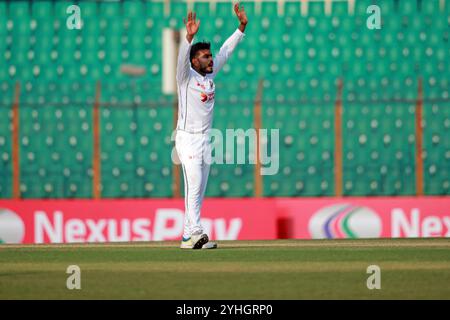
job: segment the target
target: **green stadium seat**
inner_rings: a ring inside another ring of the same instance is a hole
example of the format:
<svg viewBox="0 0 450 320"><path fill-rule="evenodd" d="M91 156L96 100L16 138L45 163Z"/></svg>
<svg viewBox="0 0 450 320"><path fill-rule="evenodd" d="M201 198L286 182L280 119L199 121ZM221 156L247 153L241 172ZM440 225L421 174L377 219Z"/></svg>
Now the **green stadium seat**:
<svg viewBox="0 0 450 320"><path fill-rule="evenodd" d="M302 16L300 2L284 2L284 14L279 15L278 2L244 3L250 22L246 30L246 37L216 79L216 115L213 126L223 130L230 128L251 128L253 124L253 108L259 79L264 80L263 101L263 124L267 129L280 129L280 171L276 176L264 176L264 196L326 196L334 194L333 168L334 146L334 105L337 98L337 79L343 79L344 191L345 195L410 195L415 193L415 102L418 97L418 79L422 77L424 104L424 174L426 194L449 194L450 147L446 138L450 126L448 110L450 65L448 61L449 21L450 5L439 1L391 0L376 1L360 0L355 2L354 15L349 14L348 1L332 1L331 15L326 15L324 2L310 2ZM182 29L188 6L185 1L171 1L166 16L165 2L145 1L101 2L79 1L83 23L81 31L66 29L67 7L75 3L68 1L1 1L0 42L0 91L0 115L4 122L0 127L0 173L5 179L0 180L0 197L11 197L11 139L7 123L16 81L21 82L21 190L25 198L92 197L92 135L91 112L95 97L95 82L102 82L101 100L102 107L101 134L112 139L102 139L102 195L106 197L171 197L172 183L160 184L161 178L171 182L170 136L172 128L174 95L162 94L162 29L168 27ZM230 2L195 2L192 7L203 22L197 39L211 41L214 54L237 25ZM253 192L253 165L213 165L207 192L209 196L251 196ZM368 5L379 5L382 13L382 30L369 30L365 25ZM146 66L146 77L133 80L119 71L123 62Z"/></svg>

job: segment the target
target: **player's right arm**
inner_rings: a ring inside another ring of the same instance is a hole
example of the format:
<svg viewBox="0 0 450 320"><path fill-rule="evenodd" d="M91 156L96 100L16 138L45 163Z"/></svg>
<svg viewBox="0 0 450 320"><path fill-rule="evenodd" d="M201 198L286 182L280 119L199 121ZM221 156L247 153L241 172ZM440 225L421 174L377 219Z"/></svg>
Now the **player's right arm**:
<svg viewBox="0 0 450 320"><path fill-rule="evenodd" d="M196 21L196 13L188 12L187 20L183 19L187 31L186 38L182 40L180 45L178 57L177 68L177 73L176 77L178 83L182 83L188 80L189 76L190 67L190 63L189 59L191 46L192 41L195 35L199 31L200 20Z"/></svg>

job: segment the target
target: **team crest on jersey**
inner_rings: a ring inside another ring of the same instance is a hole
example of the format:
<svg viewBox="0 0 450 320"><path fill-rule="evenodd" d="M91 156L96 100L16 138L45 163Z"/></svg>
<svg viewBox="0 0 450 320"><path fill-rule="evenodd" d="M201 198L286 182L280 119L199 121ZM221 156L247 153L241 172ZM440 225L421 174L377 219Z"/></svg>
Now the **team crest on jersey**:
<svg viewBox="0 0 450 320"><path fill-rule="evenodd" d="M201 94L201 101L204 102L210 101L213 100L215 95L214 92L207 94L203 92Z"/></svg>

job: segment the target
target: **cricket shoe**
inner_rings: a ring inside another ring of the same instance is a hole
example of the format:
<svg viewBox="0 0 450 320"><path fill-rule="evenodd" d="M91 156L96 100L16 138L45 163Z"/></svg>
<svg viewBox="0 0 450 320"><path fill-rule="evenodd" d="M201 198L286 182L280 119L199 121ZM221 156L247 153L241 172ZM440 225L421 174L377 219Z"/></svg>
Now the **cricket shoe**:
<svg viewBox="0 0 450 320"><path fill-rule="evenodd" d="M194 243L191 236L191 238L185 239L183 237L180 248L183 249L194 249ZM217 248L217 243L211 242L207 242L201 246L201 249L213 249Z"/></svg>
<svg viewBox="0 0 450 320"><path fill-rule="evenodd" d="M198 233L192 234L191 237L193 244L193 249L200 249L205 244L209 241L207 234L198 232L200 233Z"/></svg>

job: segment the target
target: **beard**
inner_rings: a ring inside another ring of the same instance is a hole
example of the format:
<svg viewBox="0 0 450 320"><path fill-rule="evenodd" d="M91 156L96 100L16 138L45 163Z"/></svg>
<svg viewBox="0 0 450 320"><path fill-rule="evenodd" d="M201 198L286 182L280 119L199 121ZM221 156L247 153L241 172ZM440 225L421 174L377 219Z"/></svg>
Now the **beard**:
<svg viewBox="0 0 450 320"><path fill-rule="evenodd" d="M203 73L207 74L211 74L213 71L213 67L210 67L208 66L202 69L202 71Z"/></svg>

